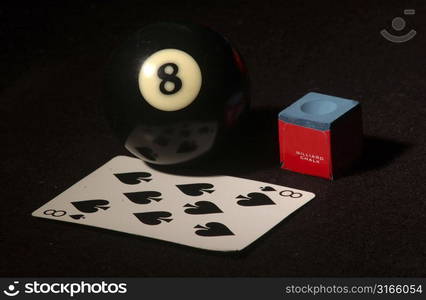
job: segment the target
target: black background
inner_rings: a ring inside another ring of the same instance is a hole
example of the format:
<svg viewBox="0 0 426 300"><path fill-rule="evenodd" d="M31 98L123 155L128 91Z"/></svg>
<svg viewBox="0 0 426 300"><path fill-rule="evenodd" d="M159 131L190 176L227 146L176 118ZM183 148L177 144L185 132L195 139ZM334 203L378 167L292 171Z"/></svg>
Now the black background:
<svg viewBox="0 0 426 300"><path fill-rule="evenodd" d="M0 9L1 59L0 87L1 195L0 275L5 276L426 276L425 201L425 170L426 2L422 1L296 1L157 1L130 2L112 1L12 3L2 2ZM146 24L161 20L185 20L206 24L227 36L243 54L251 75L253 108L250 121L248 140L211 165L227 174L313 191L318 197L243 252L234 254L219 254L120 233L30 217L31 212L116 155L127 153L114 136L104 118L101 105L103 71L112 50L131 33ZM366 143L365 155L358 167L347 176L332 182L322 179L284 171L279 168L276 122L279 111L309 91L315 91L358 100L362 102ZM404 16L407 26L405 33L413 27L418 33L414 40L401 44L394 44L381 37L379 31L384 28L391 30L391 19L402 14L404 8L416 9L416 16Z"/></svg>

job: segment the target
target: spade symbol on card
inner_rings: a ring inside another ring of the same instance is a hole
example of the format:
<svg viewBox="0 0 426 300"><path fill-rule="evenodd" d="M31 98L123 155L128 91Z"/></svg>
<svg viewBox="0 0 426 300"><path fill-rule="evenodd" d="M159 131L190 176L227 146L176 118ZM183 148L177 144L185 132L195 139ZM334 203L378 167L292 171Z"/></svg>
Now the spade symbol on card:
<svg viewBox="0 0 426 300"><path fill-rule="evenodd" d="M182 129L184 130L181 130L179 134L181 134L179 135L186 138L189 137L191 135L191 131L187 129Z"/></svg>
<svg viewBox="0 0 426 300"><path fill-rule="evenodd" d="M235 198L239 199L243 199L236 202L238 203L238 204L242 206L252 206L271 205L275 205L275 202L271 200L268 196L262 193L257 192L253 192L248 194L247 195L247 196L240 195Z"/></svg>
<svg viewBox="0 0 426 300"><path fill-rule="evenodd" d="M202 126L204 127L200 127L198 130L198 133L201 134L205 134L209 133L209 127L207 126Z"/></svg>
<svg viewBox="0 0 426 300"><path fill-rule="evenodd" d="M158 154L154 152L151 148L147 147L136 147L136 149L139 153L139 154L143 156L147 159L149 160L156 161L158 156Z"/></svg>
<svg viewBox="0 0 426 300"><path fill-rule="evenodd" d="M190 141L186 140L181 143L176 151L176 153L187 153L195 151L198 148L196 143L194 141Z"/></svg>
<svg viewBox="0 0 426 300"><path fill-rule="evenodd" d="M148 182L152 180L151 176L153 176L150 173L146 172L132 172L128 173L120 173L114 174L122 183L129 184L137 184L141 182L142 181Z"/></svg>
<svg viewBox="0 0 426 300"><path fill-rule="evenodd" d="M174 131L174 128L170 127L171 128L167 128L162 132L166 135L173 135Z"/></svg>
<svg viewBox="0 0 426 300"><path fill-rule="evenodd" d="M158 202L162 200L161 195L161 193L156 191L143 191L141 192L134 192L124 193L125 196L131 201L137 204L148 204L152 202L150 201L154 201Z"/></svg>
<svg viewBox="0 0 426 300"><path fill-rule="evenodd" d="M202 236L209 237L218 236L235 235L228 227L221 223L215 222L210 222L205 224L205 226L199 225L197 225L193 228L200 229L195 231L195 234Z"/></svg>
<svg viewBox="0 0 426 300"><path fill-rule="evenodd" d="M175 185L185 194L191 196L199 196L204 194L202 193L212 193L215 191L211 189L214 188L214 185L207 183L196 183L192 184L187 184Z"/></svg>
<svg viewBox="0 0 426 300"><path fill-rule="evenodd" d="M168 138L164 136L161 135L157 137L152 141L156 144L160 146L164 147L168 145L170 141L169 138Z"/></svg>
<svg viewBox="0 0 426 300"><path fill-rule="evenodd" d="M70 215L70 217L76 220L83 219L85 219L85 216L82 214L78 214L74 215Z"/></svg>
<svg viewBox="0 0 426 300"><path fill-rule="evenodd" d="M269 186L266 186L259 188L263 191L276 191L273 187Z"/></svg>
<svg viewBox="0 0 426 300"><path fill-rule="evenodd" d="M147 225L157 225L161 223L163 222L161 221L170 222L174 219L170 218L173 215L169 212L165 211L151 211L153 212L135 213L133 214L143 223Z"/></svg>
<svg viewBox="0 0 426 300"><path fill-rule="evenodd" d="M219 213L223 213L223 211L215 204L209 201L197 201L199 202L195 202L195 204L189 204L184 205L184 207L189 207L183 211L188 214L206 214Z"/></svg>
<svg viewBox="0 0 426 300"><path fill-rule="evenodd" d="M109 205L109 201L105 200L101 200L95 199L97 200L91 200L75 201L70 203L77 209L82 212L87 213L93 213L98 211L99 209L106 210L110 207L105 205Z"/></svg>

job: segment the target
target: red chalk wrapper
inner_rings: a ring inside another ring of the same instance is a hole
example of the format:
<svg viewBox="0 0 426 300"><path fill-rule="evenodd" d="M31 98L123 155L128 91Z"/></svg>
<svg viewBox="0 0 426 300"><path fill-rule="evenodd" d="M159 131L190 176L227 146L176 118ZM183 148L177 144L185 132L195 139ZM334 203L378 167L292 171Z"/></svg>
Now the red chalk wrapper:
<svg viewBox="0 0 426 300"><path fill-rule="evenodd" d="M361 105L358 101L310 92L279 113L278 127L279 131L280 160L282 168L292 171L330 179L336 178L347 170L358 160L362 153L362 142L363 138L362 127Z"/></svg>

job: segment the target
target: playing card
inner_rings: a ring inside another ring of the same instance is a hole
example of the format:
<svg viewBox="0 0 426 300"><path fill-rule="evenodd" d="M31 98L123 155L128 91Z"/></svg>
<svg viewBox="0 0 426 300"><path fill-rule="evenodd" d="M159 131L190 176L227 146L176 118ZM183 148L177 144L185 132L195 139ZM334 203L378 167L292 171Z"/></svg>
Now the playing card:
<svg viewBox="0 0 426 300"><path fill-rule="evenodd" d="M151 168L139 159L123 156L117 156L107 163L35 211L33 216L94 226L172 242L208 250L225 251L237 251L245 248L293 212L315 197L313 193L257 181L227 176L211 176L199 177L172 175L160 172Z"/></svg>

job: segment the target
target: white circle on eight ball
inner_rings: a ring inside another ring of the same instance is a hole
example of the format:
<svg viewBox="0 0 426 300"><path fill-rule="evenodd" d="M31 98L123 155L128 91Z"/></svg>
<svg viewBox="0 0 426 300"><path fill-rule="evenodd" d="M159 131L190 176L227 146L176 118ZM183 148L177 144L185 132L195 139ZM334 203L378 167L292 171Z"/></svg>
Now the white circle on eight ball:
<svg viewBox="0 0 426 300"><path fill-rule="evenodd" d="M175 49L164 49L156 52L149 56L144 62L140 70L138 79L139 85L139 89L144 99L152 106L163 111L176 111L184 108L191 104L196 98L200 90L202 82L202 78L201 71L198 64L191 55L181 50Z"/></svg>

